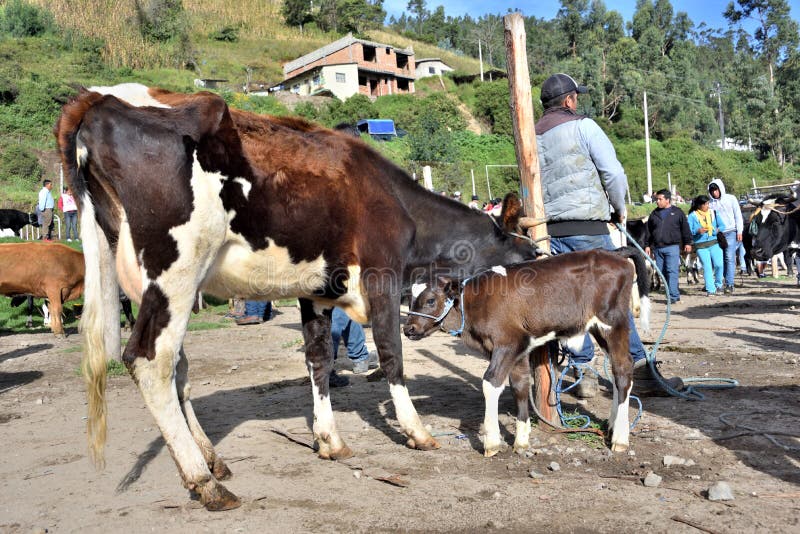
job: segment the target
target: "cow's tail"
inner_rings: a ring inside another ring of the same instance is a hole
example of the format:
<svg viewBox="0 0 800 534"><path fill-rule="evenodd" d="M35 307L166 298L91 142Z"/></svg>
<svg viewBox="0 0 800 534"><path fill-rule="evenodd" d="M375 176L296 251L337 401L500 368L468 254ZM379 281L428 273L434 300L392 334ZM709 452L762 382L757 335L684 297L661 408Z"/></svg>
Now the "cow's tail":
<svg viewBox="0 0 800 534"><path fill-rule="evenodd" d="M115 275L111 281L107 273L114 270L114 261L107 239L97 223L96 214L83 169L88 156L84 147L80 145L78 133L85 114L97 100L100 95L83 91L77 98L65 105L54 130L59 147L65 176L79 203L80 229L85 264L84 293L84 307L81 319L80 328L84 336L83 357L81 367L86 385L88 406L87 433L90 456L97 467L104 467L104 449L107 427L107 411L105 397L107 377L107 359L112 354L114 343L118 354L119 348L119 332L115 336L109 324L114 321L113 311L108 309L108 299L103 296L105 292L112 293L118 304ZM119 331L119 315L117 311L116 326Z"/></svg>
<svg viewBox="0 0 800 534"><path fill-rule="evenodd" d="M618 254L633 261L635 267L637 288L640 296L640 324L643 331L647 332L650 328L650 309L651 309L649 296L650 290L650 275L647 268L646 260L642 253L634 247L630 246L626 246L615 250Z"/></svg>

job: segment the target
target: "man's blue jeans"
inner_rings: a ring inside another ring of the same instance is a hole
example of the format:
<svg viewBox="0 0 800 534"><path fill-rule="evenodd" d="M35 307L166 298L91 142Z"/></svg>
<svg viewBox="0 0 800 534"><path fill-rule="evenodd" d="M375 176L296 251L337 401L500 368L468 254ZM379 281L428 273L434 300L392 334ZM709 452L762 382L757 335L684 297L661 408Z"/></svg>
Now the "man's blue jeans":
<svg viewBox="0 0 800 534"><path fill-rule="evenodd" d="M724 250L724 273L725 285L729 287L734 287L734 283L736 270L737 238L736 230L732 230L723 232L727 241L728 245Z"/></svg>
<svg viewBox="0 0 800 534"><path fill-rule="evenodd" d="M262 318L265 320L269 320L272 309L272 302L259 301L245 300L245 316L253 316Z"/></svg>
<svg viewBox="0 0 800 534"><path fill-rule="evenodd" d="M679 278L680 252L680 245L675 244L663 247L655 247L655 259L658 269L663 273L667 283L671 300L676 301L680 299L680 294L678 286Z"/></svg>
<svg viewBox="0 0 800 534"><path fill-rule="evenodd" d="M576 251L596 249L614 250L615 248L609 235L582 236L555 237L551 239L551 253L554 255ZM646 358L646 353L635 326L632 314L629 312L628 317L630 330L629 343L629 350L634 362ZM586 334L582 348L578 353L574 353L565 347L575 363L588 363L594 358L594 348L590 336Z"/></svg>
<svg viewBox="0 0 800 534"><path fill-rule="evenodd" d="M348 356L353 363L358 362L368 359L369 352L365 344L365 334L361 325L353 321L349 317L344 311L334 306L332 314L331 329L334 359L337 356L340 340L344 340L347 350Z"/></svg>

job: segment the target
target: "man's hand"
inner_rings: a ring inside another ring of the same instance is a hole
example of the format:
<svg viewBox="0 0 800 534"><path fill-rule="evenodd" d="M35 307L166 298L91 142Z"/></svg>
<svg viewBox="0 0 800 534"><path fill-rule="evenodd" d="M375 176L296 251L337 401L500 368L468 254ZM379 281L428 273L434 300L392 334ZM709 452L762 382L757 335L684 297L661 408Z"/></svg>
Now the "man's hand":
<svg viewBox="0 0 800 534"><path fill-rule="evenodd" d="M688 244L684 246L684 252L686 253L690 253L692 250L692 245Z"/></svg>
<svg viewBox="0 0 800 534"><path fill-rule="evenodd" d="M651 256L651 250L649 246L646 246L644 249L645 253L647 256Z"/></svg>
<svg viewBox="0 0 800 534"><path fill-rule="evenodd" d="M742 241L743 237L741 233L737 233L737 241L740 242Z"/></svg>
<svg viewBox="0 0 800 534"><path fill-rule="evenodd" d="M616 223L620 224L624 226L625 225L626 217L626 213L624 212L620 212L614 211L616 212L611 213L611 222L616 224Z"/></svg>

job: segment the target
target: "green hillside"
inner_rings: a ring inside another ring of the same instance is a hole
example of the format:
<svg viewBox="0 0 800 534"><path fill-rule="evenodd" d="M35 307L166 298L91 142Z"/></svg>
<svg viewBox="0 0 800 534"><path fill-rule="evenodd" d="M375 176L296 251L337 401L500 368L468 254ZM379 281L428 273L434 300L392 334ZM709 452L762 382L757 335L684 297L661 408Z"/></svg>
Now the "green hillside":
<svg viewBox="0 0 800 534"><path fill-rule="evenodd" d="M52 129L61 106L78 86L105 85L134 81L179 91L194 91L194 78L228 79L223 96L230 105L262 113L283 114L295 113L327 125L371 117L392 118L409 136L389 143L372 143L376 148L410 172L419 172L423 163L433 166L436 189L471 191L471 177L474 172L477 192L483 200L516 188L516 172L511 168L486 166L515 164L508 103L508 85L504 80L456 85L451 78L418 80L417 94L382 97L373 102L361 96L345 101L291 103L291 108L273 97L255 97L235 92L248 81L272 84L282 80L282 64L341 37L341 31L328 30L319 14L302 27L285 25L279 0L244 0L234 3L212 0L154 0L129 1L93 0L8 0L0 4L0 207L28 208L33 202L42 177L56 177L58 168ZM766 150L757 153L721 151L708 143L714 132L682 127L683 114L667 124L660 113L652 148L654 187L666 186L668 171L684 197L699 193L711 177L722 176L735 194L744 193L754 177L761 183L780 182L794 177L794 165L779 166ZM447 18L444 26L424 31L424 41L413 40L410 23L400 33L388 27L363 28L358 36L402 47L413 47L417 57L439 57L462 73L477 73L480 66L465 43L472 42L471 28L481 28L485 22ZM621 98L618 112L598 114L598 121L610 134L629 176L634 199L640 199L645 186L643 125L634 100ZM534 100L538 103L538 86L545 73L562 66L539 64L535 46L542 46L543 30L558 31L547 25L529 29ZM484 53L502 67L502 25L496 25L498 17L487 17L495 39L488 39ZM445 25L454 31L442 33ZM587 112L595 104L587 101ZM400 32L400 23L391 26ZM697 120L705 120L705 110Z"/></svg>

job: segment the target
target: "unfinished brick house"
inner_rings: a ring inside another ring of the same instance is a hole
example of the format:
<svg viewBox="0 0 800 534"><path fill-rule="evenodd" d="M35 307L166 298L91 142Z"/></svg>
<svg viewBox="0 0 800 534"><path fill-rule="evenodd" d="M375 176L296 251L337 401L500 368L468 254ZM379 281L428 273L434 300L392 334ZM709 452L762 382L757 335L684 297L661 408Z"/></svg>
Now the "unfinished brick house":
<svg viewBox="0 0 800 534"><path fill-rule="evenodd" d="M385 95L409 93L414 93L415 67L413 49L401 49L388 45L354 38L351 33L347 36L303 56L284 65L284 80L280 85L282 90L290 91L303 96L329 93L343 100L355 94L362 94L372 98Z"/></svg>

